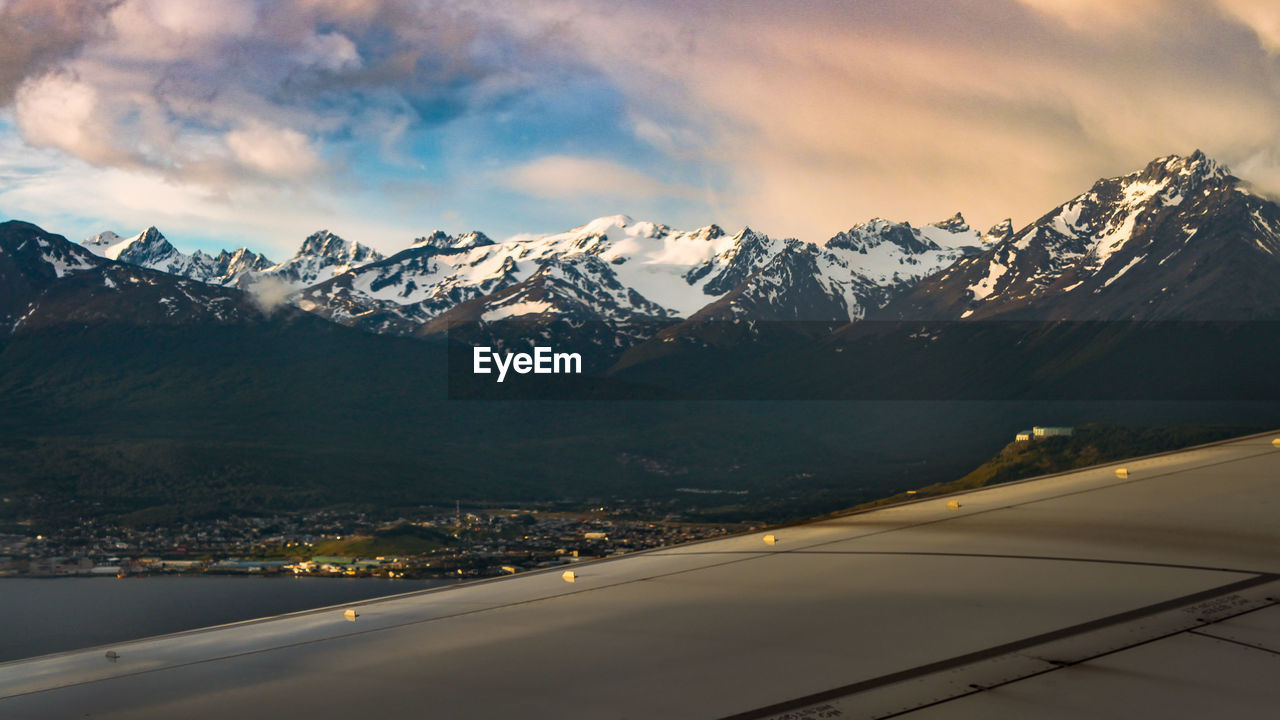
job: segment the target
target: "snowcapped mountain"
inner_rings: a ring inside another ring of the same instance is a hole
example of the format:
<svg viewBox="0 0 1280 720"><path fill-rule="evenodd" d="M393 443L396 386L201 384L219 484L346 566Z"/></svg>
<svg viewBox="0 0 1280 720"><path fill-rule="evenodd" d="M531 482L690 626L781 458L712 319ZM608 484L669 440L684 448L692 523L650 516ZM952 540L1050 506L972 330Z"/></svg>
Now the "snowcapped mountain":
<svg viewBox="0 0 1280 720"><path fill-rule="evenodd" d="M47 233L34 225L18 221L0 222L0 332L6 333L30 311L41 293L68 276L96 268L104 262L86 250L67 241L62 237Z"/></svg>
<svg viewBox="0 0 1280 720"><path fill-rule="evenodd" d="M285 296L300 308L339 323L381 333L412 335L448 311L448 323L464 317L489 323L496 315L479 307L491 301L496 308L525 307L509 299L522 293L547 293L558 301L534 314L556 313L621 326L684 319L732 294L737 314L750 303L754 316L847 320L862 317L868 308L879 307L892 291L972 252L985 240L959 216L922 228L879 220L852 227L821 246L775 239L747 228L731 235L715 224L687 232L621 215L602 217L566 232L516 237L497 244L479 231L456 236L437 231L390 257L322 230L308 237L294 257L278 265L247 249L210 256L199 251L187 256L176 250L155 227L128 239L104 232L82 243L100 256L213 284L261 289L263 280L277 280L273 294ZM493 296L480 305L462 305ZM502 317L519 317L504 310Z"/></svg>
<svg viewBox="0 0 1280 720"><path fill-rule="evenodd" d="M282 282L287 289L298 290L328 280L334 276L365 264L383 259L382 254L367 246L346 240L323 229L307 237L296 254L287 261L277 264L273 263L263 255L246 248L211 255L198 250L190 255L182 254L153 226L137 235L125 239L110 231L100 233L83 241L82 245L98 256L215 285L230 286L247 286L268 278Z"/></svg>
<svg viewBox="0 0 1280 720"><path fill-rule="evenodd" d="M621 282L613 266L593 256L567 258L553 258L544 263L528 278L500 291L459 304L429 321L416 334L427 336L448 333L456 340L514 350L522 349L535 340L554 347L570 347L585 354L588 367L603 367L620 351L651 337L660 329L672 323L668 309L641 296Z"/></svg>
<svg viewBox="0 0 1280 720"><path fill-rule="evenodd" d="M1104 180L1017 232L1008 219L981 233L959 214L921 227L878 219L855 225L820 244L776 239L747 228L731 235L716 225L685 231L620 215L602 217L565 232L519 236L497 243L478 231L456 236L436 231L389 257L323 230L308 237L294 257L276 265L252 251L181 254L153 227L129 239L105 232L82 243L99 256L215 285L274 290L271 295L331 321L379 333L422 336L467 323L483 325L522 319L537 329L561 321L607 327L598 340L609 347L637 342L656 327L672 337L709 322L738 321L842 323L866 318L979 319L1247 318L1280 316L1280 286L1272 281L1280 269L1280 207L1250 191L1220 165L1198 153L1160 158L1133 174Z"/></svg>
<svg viewBox="0 0 1280 720"><path fill-rule="evenodd" d="M413 333L428 324L433 330L462 321L481 322L531 315L564 314L614 325L652 327L655 321L678 322L710 307L740 315L749 306L752 317L848 321L882 304L893 291L978 250L984 239L957 214L945 221L921 228L878 220L849 229L821 246L795 241L780 241L746 227L732 236L715 224L687 232L621 215L602 217L566 232L516 238L497 244L478 233L454 237L438 232L387 259L359 267L303 291L293 300L302 309L376 332ZM517 300L530 292L540 296L536 301ZM557 300L547 306L543 293ZM509 308L530 309L515 315Z"/></svg>
<svg viewBox="0 0 1280 720"><path fill-rule="evenodd" d="M514 273L515 261L485 265L484 260L494 242L481 233L474 232L455 237L438 231L429 236L417 239L410 247L389 257L343 272L326 281L305 289L292 299L301 308L342 324L357 326L375 332L409 335L431 318L458 304L519 282Z"/></svg>
<svg viewBox="0 0 1280 720"><path fill-rule="evenodd" d="M204 283L180 276L98 256L83 247L28 223L13 221L0 224L0 321L7 332L69 324L120 323L135 325L182 325L196 323L235 323L261 320L265 314L245 293ZM137 238L111 241L106 234L98 236L101 250L119 255L132 252L135 259L143 259L143 249L157 250L151 259L167 257L162 236L142 233L143 246L131 245Z"/></svg>
<svg viewBox="0 0 1280 720"><path fill-rule="evenodd" d="M1251 319L1280 317L1280 206L1252 193L1224 167L1198 151L1190 155L1158 158L1137 172L1096 182L1093 187L975 257L967 258L920 284L886 309L885 317L923 319L987 318L1052 320L1129 319Z"/></svg>
<svg viewBox="0 0 1280 720"><path fill-rule="evenodd" d="M205 280L206 267L193 256L185 255L172 246L161 232L153 226L130 238L122 238L113 232L107 231L82 241L82 245L101 257L186 277L201 275L195 279Z"/></svg>
<svg viewBox="0 0 1280 720"><path fill-rule="evenodd" d="M326 230L321 230L307 237L294 257L279 264L264 269L257 274L259 278L268 277L280 280L296 290L329 280L335 276L366 264L384 259L382 254L370 247L346 240Z"/></svg>
<svg viewBox="0 0 1280 720"><path fill-rule="evenodd" d="M212 279L205 282L222 285L229 285L238 284L241 279L266 271L275 265L267 257L246 248L241 248L234 251L221 250L217 256L208 256L198 251L193 255L197 257L208 257L212 266L210 273Z"/></svg>
<svg viewBox="0 0 1280 720"><path fill-rule="evenodd" d="M633 316L676 319L687 316L727 292L771 258L782 243L748 229L731 236L715 225L687 232L619 215L599 218L568 232L515 238L498 244L477 232L455 238L438 232L389 258L353 270L302 292L295 302L301 307L339 322L382 332L410 332L453 307L507 290L540 276L533 286L554 278L562 290L566 283L577 283L574 305L581 312L584 303L593 304L600 320L618 319ZM453 316L483 317L485 312L461 311ZM504 302L508 295L494 296L492 302Z"/></svg>
<svg viewBox="0 0 1280 720"><path fill-rule="evenodd" d="M628 352L619 363L624 366L645 362L692 346L729 346L769 336L783 343L794 342L798 335L817 336L845 323L858 320L881 307L895 294L960 259L981 252L983 244L1002 233L1005 222L983 235L972 230L959 212L948 219L918 228L877 218L839 233L820 246L789 239L783 247L722 297Z"/></svg>
<svg viewBox="0 0 1280 720"><path fill-rule="evenodd" d="M190 255L179 252L156 227L152 226L135 236L122 238L114 232L104 231L81 242L83 246L100 257L151 269L216 285L234 285L245 275L266 270L273 265L266 257L245 248L230 252L225 250L214 256L198 250Z"/></svg>
<svg viewBox="0 0 1280 720"><path fill-rule="evenodd" d="M847 320L856 320L884 304L892 294L952 264L961 258L974 255L1008 224L1008 219L983 235L972 229L959 212L946 220L916 228L907 223L893 223L878 218L832 237L818 253L815 262L827 284L844 300Z"/></svg>
<svg viewBox="0 0 1280 720"><path fill-rule="evenodd" d="M959 213L946 220L919 228L877 218L839 233L820 246L791 240L715 302L690 317L694 323L733 320L846 322L859 319L883 305L895 292L963 258L978 253L987 237L972 230Z"/></svg>

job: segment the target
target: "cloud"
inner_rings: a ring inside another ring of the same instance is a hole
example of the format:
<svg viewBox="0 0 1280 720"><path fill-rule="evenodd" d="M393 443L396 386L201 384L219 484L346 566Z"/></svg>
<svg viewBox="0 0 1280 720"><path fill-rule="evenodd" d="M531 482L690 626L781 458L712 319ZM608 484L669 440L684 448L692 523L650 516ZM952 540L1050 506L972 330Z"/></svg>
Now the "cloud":
<svg viewBox="0 0 1280 720"><path fill-rule="evenodd" d="M1018 0L1021 4L1064 23L1076 30L1105 31L1128 30L1154 17L1166 8L1165 0L1124 0L1120 2L1105 0Z"/></svg>
<svg viewBox="0 0 1280 720"><path fill-rule="evenodd" d="M0 4L0 105L7 105L20 85L28 78L43 73L74 54L104 29L106 16L113 2L106 0L95 2L51 2L47 0L7 0Z"/></svg>
<svg viewBox="0 0 1280 720"><path fill-rule="evenodd" d="M26 139L36 146L61 148L92 162L106 164L118 158L112 143L98 133L102 126L95 121L99 103L99 94L92 86L78 81L68 74L49 74L23 84L15 97L15 116L20 126L26 128Z"/></svg>
<svg viewBox="0 0 1280 720"><path fill-rule="evenodd" d="M1280 6L1271 0L1217 0L1225 11L1245 24L1255 32L1259 40L1273 55L1280 54Z"/></svg>
<svg viewBox="0 0 1280 720"><path fill-rule="evenodd" d="M14 137L0 133L0 212L12 218L34 221L75 241L109 228L126 237L154 224L178 247L188 253L196 247L210 251L246 245L277 260L292 256L305 236L326 225L342 236L389 252L403 249L412 238L424 234L424 230L402 214L387 211L380 193L343 192L284 185L244 187L216 194L197 186L175 183L147 171L90 165L55 151L32 148Z"/></svg>
<svg viewBox="0 0 1280 720"><path fill-rule="evenodd" d="M245 127L227 133L225 137L227 145L236 160L244 166L254 169L266 175L276 177L299 177L315 171L321 166L321 161L305 135L292 129L273 127L260 122L253 122Z"/></svg>
<svg viewBox="0 0 1280 720"><path fill-rule="evenodd" d="M292 180L317 172L344 153L325 150L361 143L380 131L393 144L412 123L427 128L496 104L536 86L531 66L515 57L526 50L459 3L383 0L379 2L222 0L215 11L203 0L125 0L84 4L19 0L0 5L0 103L12 103L16 128L31 145L56 149L95 165L149 171L173 181L224 193L238 185Z"/></svg>
<svg viewBox="0 0 1280 720"><path fill-rule="evenodd" d="M294 290L290 284L281 278L267 276L253 278L248 284L242 287L249 295L251 300L265 315L269 316L287 303L289 297L293 294Z"/></svg>
<svg viewBox="0 0 1280 720"><path fill-rule="evenodd" d="M1024 223L1103 176L1127 172L1156 156L1202 148L1268 192L1280 192L1280 14L1270 0L998 0L745 3L720 0L654 0L645 3L356 0L225 0L215 12L196 0L118 0L74 3L0 0L0 101L26 144L92 166L94 175L154 194L124 198L108 187L95 192L163 214L184 207L196 218L269 235L279 223L272 210L293 201L290 215L355 208L343 198L390 186L436 188L430 196L402 192L389 225L411 225L427 206L438 217L465 205L470 217L544 224L570 213L612 211L621 197L648 201L646 209L818 240L874 214L925 223L962 209L975 225L1011 216ZM13 174L34 189L9 188L4 197L56 205L44 179ZM511 216L493 212L494 198L511 189L519 192ZM83 183L62 172L53 176L85 192Z"/></svg>
<svg viewBox="0 0 1280 720"><path fill-rule="evenodd" d="M726 168L727 223L741 220L763 229L818 240L873 214L924 223L963 209L975 223L990 223L1009 215L1024 223L1089 186L1097 177L1130 171L1156 156L1202 149L1232 165L1274 156L1280 145L1280 67L1268 59L1259 22L1251 24L1211 3L1171 0L1112 3L1101 0L995 0L947 5L917 0L860 3L748 4L690 0L642 5L557 2L546 22L623 89L640 121L635 133L666 153L695 153L708 165ZM1260 184L1275 175L1255 164Z"/></svg>
<svg viewBox="0 0 1280 720"><path fill-rule="evenodd" d="M642 200L660 196L686 194L688 190L677 185L666 184L620 164L604 159L558 155L550 155L500 172L500 182L510 188L527 195L548 199L575 199L585 197L605 197Z"/></svg>

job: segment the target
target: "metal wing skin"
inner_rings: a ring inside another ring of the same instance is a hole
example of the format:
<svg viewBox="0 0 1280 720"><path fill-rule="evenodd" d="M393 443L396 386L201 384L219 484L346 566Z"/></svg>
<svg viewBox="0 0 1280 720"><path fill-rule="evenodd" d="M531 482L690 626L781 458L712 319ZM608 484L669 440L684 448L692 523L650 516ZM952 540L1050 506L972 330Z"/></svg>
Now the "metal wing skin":
<svg viewBox="0 0 1280 720"><path fill-rule="evenodd" d="M66 718L490 718L1031 718L1230 717L1273 713L1280 705L1280 450L1268 434L814 522L575 565L571 579L555 569L0 665L0 717L15 720Z"/></svg>

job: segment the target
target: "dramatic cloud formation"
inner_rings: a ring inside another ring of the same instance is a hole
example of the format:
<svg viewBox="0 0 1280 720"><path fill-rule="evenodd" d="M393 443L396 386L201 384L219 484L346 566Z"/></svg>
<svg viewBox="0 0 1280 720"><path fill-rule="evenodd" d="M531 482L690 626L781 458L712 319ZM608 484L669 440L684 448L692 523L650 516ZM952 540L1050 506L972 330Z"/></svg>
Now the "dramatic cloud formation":
<svg viewBox="0 0 1280 720"><path fill-rule="evenodd" d="M473 44L475 20L460 11L393 3L257 2L250 0L220 0L216 9L196 0L128 0L96 7L97 21L86 20L91 8L75 14L51 3L43 17L26 2L4 9L5 28L20 9L29 29L15 51L28 70L13 92L14 116L18 129L32 145L59 149L93 164L144 168L220 190L251 180L292 179L323 167L321 144L405 126L394 118L411 116L420 123L438 123L501 97L501 91L484 83L493 72L485 48ZM47 48L39 45L42 28L53 28Z"/></svg>
<svg viewBox="0 0 1280 720"><path fill-rule="evenodd" d="M386 0L224 0L215 6L194 0L0 1L0 211L84 234L109 224L124 232L162 221L175 241L251 243L280 254L317 226L345 227L353 238L390 250L437 226L495 233L563 229L596 215L624 212L680 226L717 222L818 241L874 214L925 223L961 210L977 225L1012 216L1020 224L1104 176L1128 171L1155 156L1202 148L1266 191L1280 193L1280 9L1272 0L892 0L751 3L705 0L612 3L554 0L529 3Z"/></svg>
<svg viewBox="0 0 1280 720"><path fill-rule="evenodd" d="M39 75L75 53L96 34L111 3L106 1L77 3L53 2L46 0L3 0L0 4L0 103L8 105L18 87L30 77Z"/></svg>
<svg viewBox="0 0 1280 720"><path fill-rule="evenodd" d="M730 165L736 214L757 225L819 238L872 213L924 222L959 208L985 223L1011 214L1022 223L1103 175L1124 172L1156 156L1199 148L1250 171L1267 190L1280 190L1268 168L1280 144L1280 67L1259 45L1268 32L1248 11L1264 4L1224 0L1223 6L1199 2L1072 0L952 3L902 2L740 4L709 2L616 7L606 14L570 4L559 6L588 54L638 101L635 106L669 113L654 123L698 128L706 161Z"/></svg>
<svg viewBox="0 0 1280 720"><path fill-rule="evenodd" d="M607 160L567 156L546 156L506 171L502 180L507 186L531 196L550 199L565 199L581 197L626 197L641 200L663 195L673 195L689 192L686 188L666 185L644 174Z"/></svg>

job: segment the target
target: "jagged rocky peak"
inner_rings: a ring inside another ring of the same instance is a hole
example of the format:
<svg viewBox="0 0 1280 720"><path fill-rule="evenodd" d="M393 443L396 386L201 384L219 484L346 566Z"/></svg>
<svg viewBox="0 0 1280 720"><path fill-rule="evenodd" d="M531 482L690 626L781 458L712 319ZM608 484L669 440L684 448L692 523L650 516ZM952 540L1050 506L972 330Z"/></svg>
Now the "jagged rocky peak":
<svg viewBox="0 0 1280 720"><path fill-rule="evenodd" d="M1123 211L1134 210L1144 206L1176 205L1185 198L1212 188L1233 187L1238 181L1225 166L1208 157L1200 149L1187 156L1172 155L1154 159L1141 170L1116 178L1098 180L1089 193L1084 194L1068 205L1079 203L1102 203Z"/></svg>
<svg viewBox="0 0 1280 720"><path fill-rule="evenodd" d="M212 261L226 274L235 274L247 271L262 271L274 265L265 255L253 251L245 247L233 251L221 250L217 256L213 256Z"/></svg>
<svg viewBox="0 0 1280 720"><path fill-rule="evenodd" d="M69 273L97 267L101 262L94 253L59 236L51 234L32 224L13 220L0 223L0 327L5 323L9 311L17 309L25 310L30 297L23 297L25 293L50 280L63 277Z"/></svg>
<svg viewBox="0 0 1280 720"><path fill-rule="evenodd" d="M1280 296L1274 289L1275 258L1279 257L1280 206L1247 193L1239 193L1240 181L1227 169L1198 150L1186 156L1173 155L1157 158L1129 174L1096 181L1091 189L1062 204L1016 233L996 226L987 235L1005 234L976 257L924 282L894 302L888 317L985 319L1000 315L1017 318L1052 319L1207 319L1266 316L1279 312Z"/></svg>
<svg viewBox="0 0 1280 720"><path fill-rule="evenodd" d="M163 234L159 231L157 227L153 225L146 228L139 236L139 240L146 243L153 243L163 241L167 241Z"/></svg>
<svg viewBox="0 0 1280 720"><path fill-rule="evenodd" d="M326 230L320 230L307 237L304 241L297 255L298 257L309 256L320 257L343 261L349 263L365 263L382 259L382 255L374 249L356 242L350 242Z"/></svg>
<svg viewBox="0 0 1280 720"><path fill-rule="evenodd" d="M111 231L103 231L92 236L84 240L81 244L99 256L103 256L108 248L119 243L122 239L119 235Z"/></svg>
<svg viewBox="0 0 1280 720"><path fill-rule="evenodd" d="M457 236L451 236L441 230L436 230L429 235L415 239L412 245L413 248L431 247L440 250L465 250L494 244L494 242L484 234L478 231L474 231Z"/></svg>
<svg viewBox="0 0 1280 720"><path fill-rule="evenodd" d="M939 249L934 243L919 234L908 222L896 223L880 218L874 218L866 223L856 224L847 231L842 231L828 240L825 247L864 253L885 243L890 243L910 253L917 253Z"/></svg>
<svg viewBox="0 0 1280 720"><path fill-rule="evenodd" d="M1223 179L1231 176L1230 169L1207 156L1198 149L1186 156L1171 155L1153 160L1138 174L1137 180L1144 182L1161 183L1174 183L1192 189L1207 180Z"/></svg>
<svg viewBox="0 0 1280 720"><path fill-rule="evenodd" d="M494 241L482 232L478 231L472 231L458 237L454 247L461 249L468 249L485 246L493 245Z"/></svg>
<svg viewBox="0 0 1280 720"><path fill-rule="evenodd" d="M1031 228L1032 232L1040 225L1050 224L1061 235L1094 243L1106 240L1102 255L1109 258L1112 250L1160 212L1182 204L1187 198L1233 189L1239 182L1226 167L1207 157L1203 152L1197 150L1187 156L1172 155L1154 159L1142 169L1123 176L1097 181L1089 192L1083 194L1056 209Z"/></svg>
<svg viewBox="0 0 1280 720"><path fill-rule="evenodd" d="M946 230L953 233L960 233L970 231L970 226L960 212L957 212L949 218L931 224L936 227Z"/></svg>
<svg viewBox="0 0 1280 720"><path fill-rule="evenodd" d="M143 258L147 255L155 255L157 251L173 250L162 234L153 226L132 237L124 238L110 231L100 232L80 243L94 254L113 260L122 260L126 263L137 263L137 258Z"/></svg>
<svg viewBox="0 0 1280 720"><path fill-rule="evenodd" d="M1013 237L1014 231L1011 218L1007 218L992 226L981 237L981 242L985 244L1001 242Z"/></svg>
<svg viewBox="0 0 1280 720"><path fill-rule="evenodd" d="M636 223L631 217L623 214L599 217L581 226L572 229L570 233L580 236L606 236L609 231L626 228Z"/></svg>
<svg viewBox="0 0 1280 720"><path fill-rule="evenodd" d="M725 230L716 224L712 224L693 231L690 235L691 239L706 241L714 240L726 236Z"/></svg>
<svg viewBox="0 0 1280 720"><path fill-rule="evenodd" d="M246 247L230 252L225 250L221 251L218 257L220 261L225 259L229 262L248 265L256 269L263 269L275 264L264 255L253 251Z"/></svg>
<svg viewBox="0 0 1280 720"><path fill-rule="evenodd" d="M126 245L116 250L116 259L138 265L148 265L177 254L176 250L156 227L150 226Z"/></svg>
<svg viewBox="0 0 1280 720"><path fill-rule="evenodd" d="M732 244L727 250L723 252L721 256L740 256L749 252L757 255L770 252L776 242L766 234L756 231L749 227L745 227L731 238Z"/></svg>
<svg viewBox="0 0 1280 720"><path fill-rule="evenodd" d="M413 243L413 247L429 246L440 248L447 248L453 246L454 238L446 233L442 230L436 230L429 235L415 239Z"/></svg>

